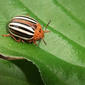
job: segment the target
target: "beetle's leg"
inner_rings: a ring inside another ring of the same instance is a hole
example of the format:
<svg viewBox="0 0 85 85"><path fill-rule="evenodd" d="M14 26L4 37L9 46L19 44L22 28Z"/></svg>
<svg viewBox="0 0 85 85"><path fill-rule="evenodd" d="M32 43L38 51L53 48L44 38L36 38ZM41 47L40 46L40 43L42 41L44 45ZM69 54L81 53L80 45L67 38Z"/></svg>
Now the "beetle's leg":
<svg viewBox="0 0 85 85"><path fill-rule="evenodd" d="M26 42L30 42L29 43L33 42L33 40L29 40Z"/></svg>
<svg viewBox="0 0 85 85"><path fill-rule="evenodd" d="M37 46L38 46L36 42L37 41L33 41L33 43Z"/></svg>
<svg viewBox="0 0 85 85"><path fill-rule="evenodd" d="M4 37L8 37L12 35L9 34L8 34L1 35Z"/></svg>
<svg viewBox="0 0 85 85"><path fill-rule="evenodd" d="M26 41L22 40L20 40L24 43Z"/></svg>
<svg viewBox="0 0 85 85"><path fill-rule="evenodd" d="M20 42L21 40L19 37L18 41L13 35L9 34L5 34L1 36L6 37L10 37L11 36L15 41ZM21 41L24 42L24 40Z"/></svg>
<svg viewBox="0 0 85 85"><path fill-rule="evenodd" d="M15 41L20 42L21 40L19 37L18 41L12 34L11 36Z"/></svg>

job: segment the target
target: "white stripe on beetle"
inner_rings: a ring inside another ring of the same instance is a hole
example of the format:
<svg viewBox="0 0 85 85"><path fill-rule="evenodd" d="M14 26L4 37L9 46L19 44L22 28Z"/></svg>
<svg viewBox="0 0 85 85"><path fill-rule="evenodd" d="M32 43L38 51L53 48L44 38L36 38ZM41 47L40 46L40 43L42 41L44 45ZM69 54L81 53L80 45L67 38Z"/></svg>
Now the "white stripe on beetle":
<svg viewBox="0 0 85 85"><path fill-rule="evenodd" d="M29 21L34 23L38 23L37 22L31 19L28 18L30 17L27 18L23 16L18 16L13 18L14 19L21 19Z"/></svg>
<svg viewBox="0 0 85 85"><path fill-rule="evenodd" d="M24 30L20 29L15 27L9 26L10 28L20 32L23 33L24 33L30 36L30 35L34 35L34 34Z"/></svg>
<svg viewBox="0 0 85 85"><path fill-rule="evenodd" d="M13 22L9 24L9 26L10 28L10 25L14 25L22 27L31 31L33 32L35 31L31 28L33 27L29 27L25 25L20 23Z"/></svg>

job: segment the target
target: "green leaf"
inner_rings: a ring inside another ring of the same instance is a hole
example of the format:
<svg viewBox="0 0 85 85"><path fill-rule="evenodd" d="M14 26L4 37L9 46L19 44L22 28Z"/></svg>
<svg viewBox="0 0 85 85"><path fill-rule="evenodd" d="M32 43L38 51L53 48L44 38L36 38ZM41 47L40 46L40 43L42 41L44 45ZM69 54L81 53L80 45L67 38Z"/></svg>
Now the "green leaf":
<svg viewBox="0 0 85 85"><path fill-rule="evenodd" d="M42 41L39 47L38 47L32 44L26 43L18 43L11 38L9 37L4 37L0 36L1 41L0 42L0 53L5 56L14 57L23 57L29 61L30 60L38 69L38 70L40 73L42 80L44 83L44 85L85 85L85 37L84 39L85 33L85 21L84 17L85 13L85 4L84 6L85 1L83 0L73 0L75 1L69 0L26 0L0 0L0 35L5 34L7 34L6 30L8 22L10 21L12 17L19 15L29 15L39 21L41 25L46 25L50 19L52 21L49 27L48 28L51 32L45 35L45 40L47 43L47 45L44 45ZM29 68L28 70L29 72L30 67L26 67ZM7 67L5 70L6 70L9 68ZM19 76L23 76L22 74ZM10 82L9 78L8 81L9 82ZM2 64L1 68L3 66ZM11 77L13 77L12 74ZM3 79L5 82L4 78Z"/></svg>
<svg viewBox="0 0 85 85"><path fill-rule="evenodd" d="M39 73L37 68L36 68L34 64L31 63L33 62L29 62L25 60L21 60L11 61L0 60L0 84L3 85L44 85L40 76L40 73Z"/></svg>

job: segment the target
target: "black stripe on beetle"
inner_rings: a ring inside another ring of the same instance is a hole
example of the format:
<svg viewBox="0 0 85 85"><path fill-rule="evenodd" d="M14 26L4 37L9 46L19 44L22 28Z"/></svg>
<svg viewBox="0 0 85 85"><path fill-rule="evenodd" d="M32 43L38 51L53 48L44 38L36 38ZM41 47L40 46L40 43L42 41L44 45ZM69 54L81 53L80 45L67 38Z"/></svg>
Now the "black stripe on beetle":
<svg viewBox="0 0 85 85"><path fill-rule="evenodd" d="M9 28L9 32L16 36L17 37L21 37L23 39L27 39L28 40L33 38L33 35L30 35L16 30Z"/></svg>
<svg viewBox="0 0 85 85"><path fill-rule="evenodd" d="M14 27L20 29L22 29L29 32L34 33L34 31L32 31L21 26L15 25L9 25L9 28Z"/></svg>

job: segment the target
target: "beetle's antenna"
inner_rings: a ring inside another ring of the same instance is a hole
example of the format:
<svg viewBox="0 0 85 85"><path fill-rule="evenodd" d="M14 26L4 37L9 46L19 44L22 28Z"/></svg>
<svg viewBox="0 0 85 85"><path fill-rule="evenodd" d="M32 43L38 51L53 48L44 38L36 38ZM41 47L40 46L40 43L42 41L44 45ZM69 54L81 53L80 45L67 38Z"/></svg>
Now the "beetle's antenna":
<svg viewBox="0 0 85 85"><path fill-rule="evenodd" d="M51 21L50 19L45 27L45 31L46 29L49 25L51 22Z"/></svg>
<svg viewBox="0 0 85 85"><path fill-rule="evenodd" d="M41 41L42 40L43 40L44 44L47 45L47 44L44 39L42 39L40 39L38 43L38 47L40 45Z"/></svg>
<svg viewBox="0 0 85 85"><path fill-rule="evenodd" d="M45 29L49 26L49 25L51 22L51 21L50 19L45 27L44 33L46 33L51 32ZM45 45L47 45L47 44L43 38L42 39Z"/></svg>
<svg viewBox="0 0 85 85"><path fill-rule="evenodd" d="M41 42L41 38L38 43L38 47L39 46Z"/></svg>
<svg viewBox="0 0 85 85"><path fill-rule="evenodd" d="M47 44L44 39L42 39L45 45L47 45Z"/></svg>

